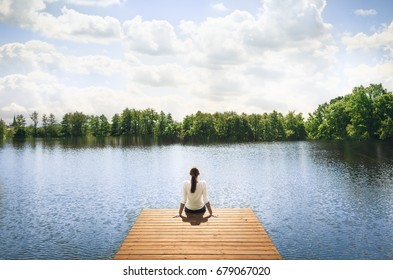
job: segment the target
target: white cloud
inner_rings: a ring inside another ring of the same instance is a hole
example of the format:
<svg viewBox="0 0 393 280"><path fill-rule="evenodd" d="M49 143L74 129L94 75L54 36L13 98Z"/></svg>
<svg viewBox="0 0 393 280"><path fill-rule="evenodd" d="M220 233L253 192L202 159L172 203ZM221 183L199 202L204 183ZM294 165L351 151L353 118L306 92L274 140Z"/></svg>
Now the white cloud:
<svg viewBox="0 0 393 280"><path fill-rule="evenodd" d="M183 21L180 26L182 33L190 39L189 50L185 60L195 67L194 81L189 90L195 97L202 98L208 104L215 104L216 110L226 110L230 108L241 110L249 108L258 112L275 109L284 112L291 110L306 112L314 110L317 105L336 96L339 83L338 71L335 67L338 48L335 44L331 35L331 26L324 22L321 15L326 4L326 1L286 1L264 1L263 10L259 15L255 16L245 11L235 11L225 17L209 18L199 24L188 21Z"/></svg>
<svg viewBox="0 0 393 280"><path fill-rule="evenodd" d="M219 11L220 12L225 12L229 10L222 2L219 3L211 4L211 7L215 10Z"/></svg>
<svg viewBox="0 0 393 280"><path fill-rule="evenodd" d="M362 57L369 57L374 58L373 60L369 59L359 64L351 65L346 65L344 72L348 82L348 90L356 86L363 85L367 86L372 83L376 83L377 84L382 83L385 88L392 89L393 87L393 21L387 26L383 26L383 29L370 35L367 35L363 33L359 33L353 36L347 35L342 38L342 41L346 47L349 56L353 52L362 51ZM374 54L380 54L377 56ZM381 55L382 52L384 56Z"/></svg>
<svg viewBox="0 0 393 280"><path fill-rule="evenodd" d="M75 56L65 55L57 50L53 45L37 40L29 41L24 44L18 43L11 43L0 46L0 65L5 67L0 67L0 75L4 76L17 73L24 74L36 71L43 71L47 73L67 74L68 73L77 74L110 76L116 74L118 75L126 71L127 66L124 62L101 55Z"/></svg>
<svg viewBox="0 0 393 280"><path fill-rule="evenodd" d="M384 88L393 89L393 61L388 61L386 62L370 66L369 65L361 64L357 66L353 67L349 67L345 69L345 73L347 77L349 85L349 90L356 86L362 85L367 86L372 83L375 84L383 83Z"/></svg>
<svg viewBox="0 0 393 280"><path fill-rule="evenodd" d="M107 43L116 40L120 40L121 32L121 26L119 21L112 17L105 17L83 14L77 11L63 7L60 16L56 17L46 12L46 0L21 0L17 1L7 0L2 0L0 12L0 20L7 21L20 25L23 28L27 28L51 38L55 38L75 41L87 43L89 42L102 43Z"/></svg>
<svg viewBox="0 0 393 280"><path fill-rule="evenodd" d="M9 110L14 109L19 113L33 111L38 108L41 109L51 109L55 111L55 108L63 106L63 103L61 99L61 95L58 95L60 89L57 83L56 77L38 71L34 71L25 75L17 74L10 75L0 78L0 111L2 115L5 115L5 119L9 119L16 113Z"/></svg>
<svg viewBox="0 0 393 280"><path fill-rule="evenodd" d="M382 31L373 34L369 36L363 33L359 33L353 36L346 35L341 39L346 46L348 51L355 49L362 49L377 48L381 48L390 51L393 49L393 20L388 27L387 25Z"/></svg>
<svg viewBox="0 0 393 280"><path fill-rule="evenodd" d="M119 5L125 2L127 0L67 0L64 2L77 5L92 6L100 6L105 7L113 5Z"/></svg>
<svg viewBox="0 0 393 280"><path fill-rule="evenodd" d="M22 113L26 116L36 110L40 114L45 114L53 113L59 120L64 114L75 111L81 111L86 114L105 114L108 118L112 117L115 112L119 113L127 106L133 106L135 98L142 100L141 95L137 88L131 86L125 91L112 89L107 87L92 86L80 87L70 87L65 85L56 77L43 72L36 71L23 75L18 74L14 75L10 75L0 78L0 114L3 119L7 121L11 121L14 114L18 113Z"/></svg>
<svg viewBox="0 0 393 280"><path fill-rule="evenodd" d="M277 51L289 48L300 48L308 52L312 52L331 40L330 30L331 26L323 22L321 15L325 1L265 1L263 12L257 17L247 12L237 10L225 17L215 18L210 18L198 25L192 22L182 22L180 26L183 33L190 37L193 43L194 49L190 54L190 61L211 66L233 65L249 61L259 57L265 51L272 50ZM291 9L287 9L290 5Z"/></svg>
<svg viewBox="0 0 393 280"><path fill-rule="evenodd" d="M27 112L27 109L24 107L17 104L13 102L10 105L0 108L0 111L11 114L22 114Z"/></svg>
<svg viewBox="0 0 393 280"><path fill-rule="evenodd" d="M124 40L131 50L136 51L140 53L152 55L162 55L175 54L183 50L181 43L178 39L173 27L169 22L161 20L143 21L140 16L136 16L134 19L125 21L123 24L123 32Z"/></svg>
<svg viewBox="0 0 393 280"><path fill-rule="evenodd" d="M49 16L45 14L40 14L35 24L34 23L33 29L49 37L77 41L85 43L91 42L102 43L108 43L112 41L120 39L121 31L120 21L112 17L104 17L88 15L80 13L74 10L63 7L61 11L62 15L58 17Z"/></svg>
<svg viewBox="0 0 393 280"><path fill-rule="evenodd" d="M186 84L188 80L187 75L187 71L181 67L177 64L165 64L163 65L143 65L132 67L129 71L129 78L136 82L146 85L156 87L177 87Z"/></svg>
<svg viewBox="0 0 393 280"><path fill-rule="evenodd" d="M373 16L378 14L378 12L374 9L370 9L366 10L362 9L358 9L354 11L354 14L360 16Z"/></svg>
<svg viewBox="0 0 393 280"><path fill-rule="evenodd" d="M77 109L87 114L105 114L109 117L127 107L142 109L149 107L170 112L179 119L198 110L213 112L220 111L254 112L261 113L276 110L285 113L291 110L305 113L313 111L320 104L345 93L340 88L342 71L353 87L368 81L383 82L385 87L391 85L391 63L385 62L378 65L341 68L337 56L339 49L331 35L332 27L321 18L326 0L288 0L282 1L264 0L258 14L236 10L225 16L206 19L200 22L182 21L177 27L164 20L144 20L138 16L121 24L116 18L89 15L64 7L57 16L48 14L45 0L19 1L0 0L0 20L6 20L50 37L79 42L99 43L118 40L120 47L116 47L116 53L108 46L98 55L78 55L79 51L64 44L60 46L40 41L29 41L25 43L12 43L0 46L0 113L3 118L12 108L29 112L36 110L42 113L54 113L58 116ZM354 36L345 35L343 42L348 50L370 48L389 50L393 44L393 23L371 36L360 33ZM109 0L95 3L99 5L122 2ZM86 5L93 1L85 0L78 3Z"/></svg>

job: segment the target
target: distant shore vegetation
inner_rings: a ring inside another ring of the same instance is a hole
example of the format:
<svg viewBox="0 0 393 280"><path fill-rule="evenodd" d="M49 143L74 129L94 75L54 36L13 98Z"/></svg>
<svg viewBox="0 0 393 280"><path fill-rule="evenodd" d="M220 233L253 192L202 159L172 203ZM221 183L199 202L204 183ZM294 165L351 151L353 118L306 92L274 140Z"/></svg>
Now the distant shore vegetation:
<svg viewBox="0 0 393 280"><path fill-rule="evenodd" d="M180 122L175 121L170 113L158 112L152 109L138 110L126 108L120 113L114 115L110 120L104 115L87 115L81 112L67 113L59 120L52 114L39 115L36 111L28 116L33 124L27 125L26 116L19 114L15 116L12 123L7 124L0 118L0 139L55 138L124 136L136 139L148 139L163 143L230 143L276 141L316 140L320 139L327 140L344 140L393 139L393 94L389 92L380 84L372 84L367 87L355 87L350 94L333 99L328 103L320 104L318 108L305 119L302 114L291 111L285 115L276 111L262 114L239 114L234 112L212 113L204 113L200 111L194 114L188 115Z"/></svg>

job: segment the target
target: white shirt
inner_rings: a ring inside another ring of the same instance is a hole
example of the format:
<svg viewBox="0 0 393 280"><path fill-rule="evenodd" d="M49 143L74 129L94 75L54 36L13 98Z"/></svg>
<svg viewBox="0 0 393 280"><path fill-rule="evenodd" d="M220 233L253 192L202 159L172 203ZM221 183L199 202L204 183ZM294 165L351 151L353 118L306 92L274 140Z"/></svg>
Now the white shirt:
<svg viewBox="0 0 393 280"><path fill-rule="evenodd" d="M185 205L188 209L193 210L197 210L202 208L205 204L209 202L207 195L206 187L206 183L205 181L201 181L197 182L197 185L194 193L191 193L191 183L189 180L185 180L183 184L183 188L181 200L181 203Z"/></svg>

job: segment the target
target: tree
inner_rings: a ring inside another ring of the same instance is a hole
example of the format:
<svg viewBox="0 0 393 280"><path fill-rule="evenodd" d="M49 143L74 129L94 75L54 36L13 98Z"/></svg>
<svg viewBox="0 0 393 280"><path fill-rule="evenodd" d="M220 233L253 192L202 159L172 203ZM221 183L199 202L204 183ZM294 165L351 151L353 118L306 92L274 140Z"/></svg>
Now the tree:
<svg viewBox="0 0 393 280"><path fill-rule="evenodd" d="M72 136L74 136L78 137L87 135L88 125L87 120L88 122L88 117L82 113L80 112L77 112L73 113L71 118L72 124Z"/></svg>
<svg viewBox="0 0 393 280"><path fill-rule="evenodd" d="M158 114L152 109L146 109L139 113L139 114L141 122L140 123L138 134L139 134L144 137L148 137L152 138L154 134L154 131L155 125L158 119Z"/></svg>
<svg viewBox="0 0 393 280"><path fill-rule="evenodd" d="M27 136L26 129L26 120L24 116L20 114L21 115L17 115L15 119L14 117L13 129L14 127L14 138L24 138Z"/></svg>
<svg viewBox="0 0 393 280"><path fill-rule="evenodd" d="M111 127L109 122L106 116L102 114L99 118L100 122L100 136L104 137L110 135L111 129Z"/></svg>
<svg viewBox="0 0 393 280"><path fill-rule="evenodd" d="M35 110L30 116L30 117L33 122L33 133L32 133L34 137L37 137L37 133L38 119L38 114Z"/></svg>
<svg viewBox="0 0 393 280"><path fill-rule="evenodd" d="M306 132L303 118L301 113L296 115L295 112L291 111L284 118L284 128L287 141L288 140L304 140L306 136Z"/></svg>
<svg viewBox="0 0 393 280"><path fill-rule="evenodd" d="M192 127L191 128L192 134L195 140L199 142L207 143L216 138L216 135L214 125L214 120L211 114L205 113L200 112L202 111L198 111L193 119Z"/></svg>
<svg viewBox="0 0 393 280"><path fill-rule="evenodd" d="M73 124L72 119L72 114L70 113L68 113L64 115L62 120L61 123L61 132L64 137L68 137L72 136L72 128Z"/></svg>
<svg viewBox="0 0 393 280"><path fill-rule="evenodd" d="M388 119L393 119L393 101L392 93L386 91L381 84L372 84L366 88L362 86L354 88L351 93L343 97L339 97L331 100L329 104L326 103L319 106L317 110L312 114L310 114L306 124L306 130L310 139L328 139L341 140L345 139L362 140L373 138L386 139L391 137L390 131L393 129L390 127L391 121Z"/></svg>
<svg viewBox="0 0 393 280"><path fill-rule="evenodd" d="M278 141L283 140L285 139L285 135L284 124L283 125L284 118L282 114L275 111L273 111L268 117L268 121L270 125L271 134L272 138L271 140L275 141L280 140Z"/></svg>
<svg viewBox="0 0 393 280"><path fill-rule="evenodd" d="M252 115L248 116L248 122L250 126L252 134L252 139L254 142L257 141L262 140L261 135L262 133L260 124L262 117L261 115L257 114L250 114Z"/></svg>
<svg viewBox="0 0 393 280"><path fill-rule="evenodd" d="M318 108L311 114L309 114L309 117L305 125L306 127L307 137L310 139L321 139L325 138L326 134L322 127L322 126L327 114L327 109L328 105L329 104L325 103L323 104L318 106Z"/></svg>
<svg viewBox="0 0 393 280"><path fill-rule="evenodd" d="M393 138L393 94L385 92L384 94L376 98L374 104L375 125L376 133L379 138L383 140Z"/></svg>
<svg viewBox="0 0 393 280"><path fill-rule="evenodd" d="M58 137L59 135L59 124L58 124L55 116L51 113L49 116L48 120L47 133L49 137Z"/></svg>
<svg viewBox="0 0 393 280"><path fill-rule="evenodd" d="M132 112L127 108L125 109L124 109L121 115L121 134L124 135L131 135L133 125Z"/></svg>
<svg viewBox="0 0 393 280"><path fill-rule="evenodd" d="M82 113L80 112L77 112L73 113L67 113L67 114L63 116L63 119L61 123L61 131L62 135L66 137L73 136L78 137L82 136L86 136L89 128L88 121L88 117Z"/></svg>
<svg viewBox="0 0 393 280"><path fill-rule="evenodd" d="M348 114L350 117L350 123L347 127L347 132L350 137L354 139L361 140L368 139L373 136L373 110L373 100L369 94L368 94L363 86L353 88L352 94L348 98L347 106L346 106Z"/></svg>
<svg viewBox="0 0 393 280"><path fill-rule="evenodd" d="M113 136L117 136L121 135L121 119L119 114L115 114L112 118L112 125L110 134Z"/></svg>
<svg viewBox="0 0 393 280"><path fill-rule="evenodd" d="M194 116L193 114L191 115L187 115L183 120L181 127L181 139L186 142L191 142L196 139L194 139L193 128Z"/></svg>
<svg viewBox="0 0 393 280"><path fill-rule="evenodd" d="M0 120L0 141L1 141L5 138L7 131L7 127L5 123L1 118Z"/></svg>
<svg viewBox="0 0 393 280"><path fill-rule="evenodd" d="M179 136L180 127L179 126L173 119L170 113L166 115L162 110L158 116L154 129L154 133L155 139L159 141L160 142L174 142L178 140Z"/></svg>
<svg viewBox="0 0 393 280"><path fill-rule="evenodd" d="M49 120L47 116L45 115L47 114L43 114L42 119L42 123L43 135L44 137L48 137L49 133L48 132Z"/></svg>
<svg viewBox="0 0 393 280"><path fill-rule="evenodd" d="M110 127L110 125L105 115L100 115L102 116L91 116L89 119L90 130L92 135L98 137L104 137L109 135L111 130Z"/></svg>

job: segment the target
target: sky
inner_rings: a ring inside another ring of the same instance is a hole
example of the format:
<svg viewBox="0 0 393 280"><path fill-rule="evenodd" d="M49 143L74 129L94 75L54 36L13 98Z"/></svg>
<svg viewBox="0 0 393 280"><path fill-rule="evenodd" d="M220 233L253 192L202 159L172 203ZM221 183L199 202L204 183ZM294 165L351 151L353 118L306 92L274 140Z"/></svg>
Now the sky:
<svg viewBox="0 0 393 280"><path fill-rule="evenodd" d="M171 114L178 121L199 110L208 113L231 111L249 114L277 111L285 114L291 111L302 113L305 118L321 104L351 92L354 87L380 82L388 91L393 91L393 0L235 0L231 1L193 0L0 0L0 118L10 123L15 114L23 114L26 118L36 110L40 115L53 113L60 121L64 114L77 111L90 115L106 115L110 120L115 113L121 113L126 107L140 110L149 108Z"/></svg>

